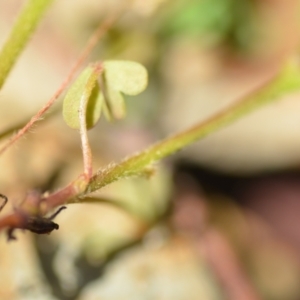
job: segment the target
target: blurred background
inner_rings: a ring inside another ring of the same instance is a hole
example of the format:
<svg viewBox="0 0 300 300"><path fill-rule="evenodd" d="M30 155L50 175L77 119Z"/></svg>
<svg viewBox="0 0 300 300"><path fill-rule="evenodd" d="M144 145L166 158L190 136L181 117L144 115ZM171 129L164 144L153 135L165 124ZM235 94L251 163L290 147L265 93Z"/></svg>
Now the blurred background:
<svg viewBox="0 0 300 300"><path fill-rule="evenodd" d="M153 177L122 180L102 189L95 194L110 200L101 204L72 204L56 218L61 228L48 236L39 236L18 230L16 242L7 242L3 231L0 236L0 299L10 299L117 300L121 299L190 300L256 300L300 300L300 117L300 93L294 93L262 108L167 159L157 166ZM138 61L149 71L149 85L146 91L136 97L126 97L127 118L110 124L104 120L89 132L92 147L95 170L144 148L158 140L207 118L256 89L289 59L298 60L299 24L299 0L141 0L127 1L61 0L53 3L0 93L0 132L26 121L50 98L65 78L93 30L120 6L125 4L124 12L116 24L110 28L93 53L91 60L118 59ZM7 213L19 205L31 190L52 191L64 186L78 176L83 170L79 133L63 123L60 100L51 111L21 140L0 157L0 192L8 196L9 203L1 214ZM18 0L0 0L0 44L4 43L21 8L27 2Z"/></svg>

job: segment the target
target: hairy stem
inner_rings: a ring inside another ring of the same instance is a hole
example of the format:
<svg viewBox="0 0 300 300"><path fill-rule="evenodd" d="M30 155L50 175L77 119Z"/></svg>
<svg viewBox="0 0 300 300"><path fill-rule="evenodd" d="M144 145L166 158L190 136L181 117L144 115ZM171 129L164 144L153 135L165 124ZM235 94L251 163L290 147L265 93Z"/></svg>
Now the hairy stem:
<svg viewBox="0 0 300 300"><path fill-rule="evenodd" d="M92 174L92 155L87 133L86 115L87 97L83 95L81 100L79 112L80 132L81 142L82 146L83 158L84 170L84 174L86 174L88 178L91 178Z"/></svg>
<svg viewBox="0 0 300 300"><path fill-rule="evenodd" d="M108 184L123 178L134 176L138 176L147 167L153 163L176 152L215 131L226 126L262 105L274 101L285 94L300 88L300 72L297 66L293 65L285 68L278 74L273 75L273 77L263 84L259 89L227 108L212 116L203 122L197 124L189 129L168 138L156 144L141 152L126 159L118 164L111 164L105 169L99 170L92 178L85 193L93 192Z"/></svg>

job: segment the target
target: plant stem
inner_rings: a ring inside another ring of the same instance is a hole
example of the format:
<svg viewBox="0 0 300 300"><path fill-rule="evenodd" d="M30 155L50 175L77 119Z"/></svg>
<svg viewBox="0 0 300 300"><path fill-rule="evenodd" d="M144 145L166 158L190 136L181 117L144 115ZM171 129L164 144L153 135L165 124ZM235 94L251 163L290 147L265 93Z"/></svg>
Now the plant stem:
<svg viewBox="0 0 300 300"><path fill-rule="evenodd" d="M54 0L30 0L21 12L15 23L10 35L8 39L2 48L0 54L0 89L1 89L8 75L15 63L20 54L26 45L33 32L34 32L43 14L47 8Z"/></svg>
<svg viewBox="0 0 300 300"><path fill-rule="evenodd" d="M266 82L257 90L246 97L223 110L204 121L197 124L189 129L178 134L170 137L156 144L141 152L126 159L118 164L111 164L105 170L100 170L93 176L85 194L95 191L106 185L119 179L138 175L147 167L153 163L178 151L190 144L204 137L213 132L230 124L258 107L275 100L289 92L293 91L300 88L300 74L298 66L291 66L287 66L278 75L276 74Z"/></svg>
<svg viewBox="0 0 300 300"><path fill-rule="evenodd" d="M82 97L80 105L79 113L80 129L80 133L82 148L83 155L84 173L87 177L87 178L91 178L92 174L92 155L87 133L86 114L86 108L88 99L87 95L83 94Z"/></svg>
<svg viewBox="0 0 300 300"><path fill-rule="evenodd" d="M82 93L80 100L79 113L78 111L79 121L79 128L81 140L83 156L84 169L84 173L88 182L92 176L92 154L88 138L87 129L87 105L98 78L103 71L102 61L93 65L93 71L86 83L86 85Z"/></svg>

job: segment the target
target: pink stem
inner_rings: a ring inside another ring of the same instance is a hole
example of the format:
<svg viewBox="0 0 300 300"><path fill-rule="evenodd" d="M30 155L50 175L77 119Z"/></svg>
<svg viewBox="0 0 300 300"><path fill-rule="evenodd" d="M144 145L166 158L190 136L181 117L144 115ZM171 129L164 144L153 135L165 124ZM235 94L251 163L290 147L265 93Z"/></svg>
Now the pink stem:
<svg viewBox="0 0 300 300"><path fill-rule="evenodd" d="M71 69L68 75L59 88L45 105L39 110L37 114L33 116L27 124L22 128L12 137L9 140L0 150L0 155L2 154L13 144L21 137L40 119L59 97L65 89L70 83L73 79L75 75L94 48L99 40L116 21L120 15L121 11L122 10L118 10L115 14L108 16L104 21L97 29L90 38L86 46L77 60Z"/></svg>

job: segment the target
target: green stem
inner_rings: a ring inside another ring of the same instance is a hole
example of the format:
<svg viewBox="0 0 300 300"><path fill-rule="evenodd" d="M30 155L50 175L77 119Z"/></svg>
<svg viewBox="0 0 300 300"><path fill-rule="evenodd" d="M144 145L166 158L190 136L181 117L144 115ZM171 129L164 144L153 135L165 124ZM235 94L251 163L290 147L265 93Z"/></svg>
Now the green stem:
<svg viewBox="0 0 300 300"><path fill-rule="evenodd" d="M129 158L118 164L111 164L105 170L100 170L93 176L85 194L95 191L106 185L119 179L138 175L142 173L144 169L153 163L178 151L190 144L204 137L213 132L230 124L260 106L273 101L288 93L300 88L300 73L298 67L293 65L288 65L285 69L264 84L259 90L249 95L242 100L234 104L228 108L211 117L205 121L198 124L187 130L168 138Z"/></svg>
<svg viewBox="0 0 300 300"><path fill-rule="evenodd" d="M2 48L0 54L0 89L1 89L10 71L14 65L18 57L24 48L28 41L31 35L35 30L38 23L47 7L51 4L53 0L30 0L25 7L24 7L15 23L10 35L8 39Z"/></svg>

